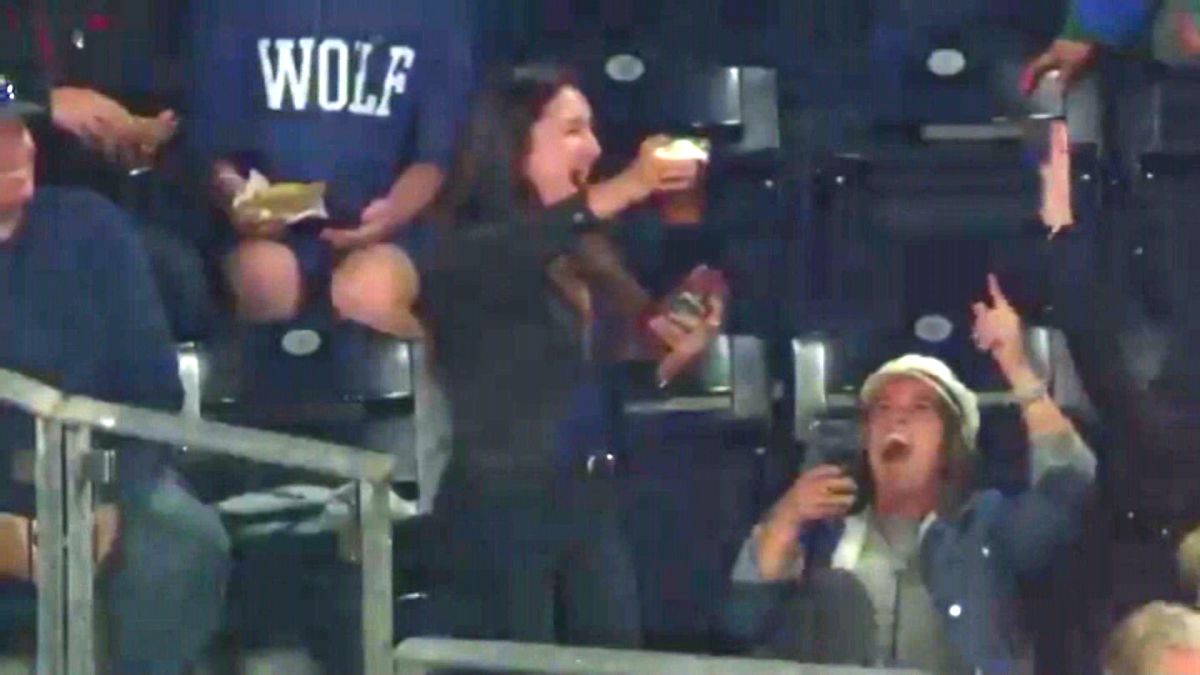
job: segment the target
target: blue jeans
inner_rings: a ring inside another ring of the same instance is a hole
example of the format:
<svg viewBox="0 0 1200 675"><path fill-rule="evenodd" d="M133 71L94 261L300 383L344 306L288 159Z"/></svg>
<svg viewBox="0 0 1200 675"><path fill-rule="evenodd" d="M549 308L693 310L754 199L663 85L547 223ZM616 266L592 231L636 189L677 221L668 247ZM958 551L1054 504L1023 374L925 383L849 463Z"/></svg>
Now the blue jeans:
<svg viewBox="0 0 1200 675"><path fill-rule="evenodd" d="M134 497L121 507L120 539L105 569L98 571L97 604L107 617L107 643L99 648L107 652L111 672L120 674L173 675L184 673L201 658L223 619L224 594L229 565L229 541L216 513L193 497L172 478L164 478L149 490ZM9 584L0 589L0 632L32 631L36 623L36 594L31 584Z"/></svg>

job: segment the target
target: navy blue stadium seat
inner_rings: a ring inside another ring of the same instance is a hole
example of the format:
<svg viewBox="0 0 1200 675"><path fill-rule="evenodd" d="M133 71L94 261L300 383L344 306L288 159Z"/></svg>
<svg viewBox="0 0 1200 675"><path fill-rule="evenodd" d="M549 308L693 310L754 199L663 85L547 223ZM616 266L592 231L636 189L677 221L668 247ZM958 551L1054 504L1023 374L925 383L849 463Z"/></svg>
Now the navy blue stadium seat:
<svg viewBox="0 0 1200 675"><path fill-rule="evenodd" d="M773 428L772 381L769 376L767 342L746 336L723 337L698 366L665 390L657 390L649 376L653 364L626 364L612 371L611 385L618 388L622 415L618 415L618 453L622 459L625 528L632 547L647 647L705 653L713 648L714 629L732 566L744 535L758 514L759 479Z"/></svg>
<svg viewBox="0 0 1200 675"><path fill-rule="evenodd" d="M1045 298L1036 269L1036 248L1045 233L1036 220L1039 190L1035 166L1017 143L931 143L869 154L831 157L816 174L815 225L802 234L796 278L802 289L794 316L795 332L825 331L910 331L918 318L931 314L944 315L961 328L969 316L969 305L983 296L987 271L999 272L1007 289L1022 308L1034 311ZM1092 146L1077 147L1072 162L1076 211L1098 204L1100 178Z"/></svg>
<svg viewBox="0 0 1200 675"><path fill-rule="evenodd" d="M413 415L415 407L412 345L352 324L330 325L316 322L235 326L193 349L198 388L193 397L193 411L208 419L276 431L376 450L401 457L397 481L416 481ZM252 471L229 471L230 460L184 455L183 465L209 502L253 490L270 488L284 481L303 479L323 484L329 480L261 466Z"/></svg>

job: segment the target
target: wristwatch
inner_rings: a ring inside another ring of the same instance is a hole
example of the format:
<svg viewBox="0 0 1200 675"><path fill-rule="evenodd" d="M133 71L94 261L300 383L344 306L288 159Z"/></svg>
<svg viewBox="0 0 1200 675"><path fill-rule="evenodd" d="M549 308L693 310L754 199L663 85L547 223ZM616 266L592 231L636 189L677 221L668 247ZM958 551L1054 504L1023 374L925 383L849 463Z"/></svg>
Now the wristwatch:
<svg viewBox="0 0 1200 675"><path fill-rule="evenodd" d="M1047 385L1040 381L1036 384L1013 389L1012 394L1015 400L1021 407L1025 407L1048 397L1049 393Z"/></svg>

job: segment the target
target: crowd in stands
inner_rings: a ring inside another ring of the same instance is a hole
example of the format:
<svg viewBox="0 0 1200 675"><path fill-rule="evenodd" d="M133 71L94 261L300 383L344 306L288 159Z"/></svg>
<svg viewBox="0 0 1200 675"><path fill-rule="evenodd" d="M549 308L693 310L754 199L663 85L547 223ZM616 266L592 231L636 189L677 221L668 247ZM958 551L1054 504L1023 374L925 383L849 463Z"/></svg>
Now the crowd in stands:
<svg viewBox="0 0 1200 675"><path fill-rule="evenodd" d="M664 387L692 367L724 329L731 291L723 272L698 263L661 297L640 280L613 237L627 215L666 195L695 194L709 159L684 154L666 136L647 137L620 170L606 172L593 102L568 68L540 63L481 72L467 5L443 0L291 0L285 13L269 0L195 0L178 16L185 55L181 90L165 92L153 54L130 54L136 25L162 8L131 3L115 16L33 0L0 0L0 368L20 371L73 393L167 411L181 408L176 343L209 337L220 325L285 324L307 316L332 327L348 322L397 338L426 340L450 405L453 449L434 507L428 555L448 581L428 630L455 637L633 648L644 646L634 560L625 537L618 466L597 473L592 453L614 434L589 336L603 328L621 356L656 363L655 382ZM1097 498L1101 517L1134 512L1167 538L1135 549L1145 565L1108 575L1122 598L1106 606L1107 648L1093 645L1095 664L1113 675L1200 673L1200 393L1184 368L1147 388L1136 383L1117 342L1116 291L1069 211L1066 126L1057 126L1042 165L1045 248L1054 312L1103 433L1084 428L1057 404L1029 357L1022 317L997 276L987 276L988 297L973 307L973 344L994 366L1020 408L1025 444L1002 452L1023 458L1029 486L1016 494L981 488L979 398L946 363L928 355L896 355L858 385L860 448L848 461L813 456L751 528L730 567L717 644L741 654L806 662L911 667L938 674L1040 672L1023 592L1083 545L1113 561L1130 558L1087 534ZM162 447L121 442L118 489L98 496L95 549L110 672L186 674L203 662L224 623L234 548L215 508L197 499ZM1020 87L1030 92L1047 75L1071 87L1105 53L1137 60L1159 12L1168 12L1183 54L1200 53L1200 11L1146 0L1077 0L1060 37L1028 63ZM30 475L34 421L0 407L0 542L0 605L31 606L38 549ZM0 636L11 651L26 643L35 623L29 611L0 611ZM301 209L253 198L271 184L308 184ZM138 84L104 82L86 66L106 57L130 63ZM151 198L131 201L127 191L148 175Z"/></svg>

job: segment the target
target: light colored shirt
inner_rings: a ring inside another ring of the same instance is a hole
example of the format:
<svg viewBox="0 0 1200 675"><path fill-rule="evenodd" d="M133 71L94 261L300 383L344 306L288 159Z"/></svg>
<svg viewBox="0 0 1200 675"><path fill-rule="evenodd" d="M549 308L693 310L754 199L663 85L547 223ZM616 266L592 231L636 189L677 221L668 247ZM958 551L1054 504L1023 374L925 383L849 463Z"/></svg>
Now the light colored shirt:
<svg viewBox="0 0 1200 675"><path fill-rule="evenodd" d="M866 526L861 553L852 571L866 590L874 609L878 666L913 667L935 675L957 675L969 673L970 669L960 663L946 637L930 596L922 580L918 556L920 524L912 520L880 516L872 513L864 519Z"/></svg>

